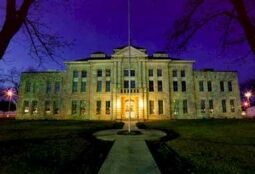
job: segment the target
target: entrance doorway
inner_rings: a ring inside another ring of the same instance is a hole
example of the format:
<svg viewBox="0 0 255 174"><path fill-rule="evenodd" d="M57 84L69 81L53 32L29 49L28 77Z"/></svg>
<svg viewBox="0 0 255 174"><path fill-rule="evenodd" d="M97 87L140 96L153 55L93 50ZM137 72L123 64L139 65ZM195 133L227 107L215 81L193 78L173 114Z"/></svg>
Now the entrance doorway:
<svg viewBox="0 0 255 174"><path fill-rule="evenodd" d="M136 117L136 109L137 111L136 107L136 103L135 101L131 99L130 101L130 105L129 102L129 100L125 100L125 106L124 104L125 108L124 110L125 114L125 119L129 119L129 112L130 110L131 119L137 118Z"/></svg>

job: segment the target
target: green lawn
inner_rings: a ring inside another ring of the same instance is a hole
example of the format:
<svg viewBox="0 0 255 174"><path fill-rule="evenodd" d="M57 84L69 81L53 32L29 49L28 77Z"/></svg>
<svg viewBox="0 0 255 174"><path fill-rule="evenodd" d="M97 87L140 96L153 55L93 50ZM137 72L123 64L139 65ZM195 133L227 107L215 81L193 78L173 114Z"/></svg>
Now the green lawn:
<svg viewBox="0 0 255 174"><path fill-rule="evenodd" d="M123 124L114 122L100 121L26 121L4 120L0 120L0 173L48 173L46 174L55 173L97 173L100 167L112 145L112 142L105 142L97 140L91 135L96 131L104 129L121 128Z"/></svg>
<svg viewBox="0 0 255 174"><path fill-rule="evenodd" d="M144 126L141 122L141 126L148 127L146 128L160 129L169 133L169 136L165 142L168 148L172 150L182 159L184 159L190 163L194 168L194 173L229 173L233 174L238 173L255 173L255 120L173 120L169 121L156 121L146 122ZM169 161L168 166L172 165ZM164 158L168 160L172 158Z"/></svg>

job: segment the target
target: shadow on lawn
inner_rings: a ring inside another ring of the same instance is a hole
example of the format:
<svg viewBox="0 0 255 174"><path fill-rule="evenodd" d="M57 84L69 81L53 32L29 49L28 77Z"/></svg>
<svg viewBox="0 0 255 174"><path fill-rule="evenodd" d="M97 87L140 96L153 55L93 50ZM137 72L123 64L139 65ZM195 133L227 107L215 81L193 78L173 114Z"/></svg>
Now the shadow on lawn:
<svg viewBox="0 0 255 174"><path fill-rule="evenodd" d="M180 136L179 134L172 130L160 130L166 132L167 136L161 138L160 140L156 141L146 141L147 145L149 148L162 174L177 173L186 173L184 174L194 173L195 170L193 166L190 161L179 156L177 152L176 152L168 146L166 144L167 141L176 139ZM143 123L137 123L137 127L141 129L147 129L146 125Z"/></svg>

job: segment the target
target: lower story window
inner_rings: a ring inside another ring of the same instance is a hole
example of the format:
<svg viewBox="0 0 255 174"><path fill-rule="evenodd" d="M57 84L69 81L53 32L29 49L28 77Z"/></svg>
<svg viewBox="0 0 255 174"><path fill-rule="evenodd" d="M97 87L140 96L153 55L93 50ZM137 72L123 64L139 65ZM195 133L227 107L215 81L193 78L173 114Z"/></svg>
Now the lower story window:
<svg viewBox="0 0 255 174"><path fill-rule="evenodd" d="M173 112L174 110L174 115L178 115L179 113L179 100L174 100L173 103L174 107Z"/></svg>
<svg viewBox="0 0 255 174"><path fill-rule="evenodd" d="M222 112L225 113L227 112L226 105L226 100L224 98L222 101Z"/></svg>
<svg viewBox="0 0 255 174"><path fill-rule="evenodd" d="M85 115L87 113L86 109L86 105L85 100L81 100L80 103L80 115Z"/></svg>
<svg viewBox="0 0 255 174"><path fill-rule="evenodd" d="M31 111L32 109L32 114L37 114L38 112L38 102L34 100L33 102L32 100L32 108Z"/></svg>
<svg viewBox="0 0 255 174"><path fill-rule="evenodd" d="M110 101L106 101L106 109L105 107L106 110L105 112L108 116L110 113Z"/></svg>
<svg viewBox="0 0 255 174"><path fill-rule="evenodd" d="M149 103L149 112L150 114L154 114L154 101L150 100Z"/></svg>
<svg viewBox="0 0 255 174"><path fill-rule="evenodd" d="M205 113L206 109L205 108L205 100L201 100L200 103L200 105L201 113Z"/></svg>
<svg viewBox="0 0 255 174"><path fill-rule="evenodd" d="M183 100L183 114L187 114L188 112L188 104L187 100Z"/></svg>
<svg viewBox="0 0 255 174"><path fill-rule="evenodd" d="M101 101L96 101L96 114L101 114L101 110L102 106L101 108L102 104L101 106Z"/></svg>
<svg viewBox="0 0 255 174"><path fill-rule="evenodd" d="M159 100L158 103L158 111L159 115L163 114L163 100Z"/></svg>
<svg viewBox="0 0 255 174"><path fill-rule="evenodd" d="M24 114L29 113L29 101L24 101L23 106L23 113L26 113Z"/></svg>
<svg viewBox="0 0 255 174"><path fill-rule="evenodd" d="M51 106L49 105L51 105L50 101L45 101L45 114L50 114L51 112Z"/></svg>
<svg viewBox="0 0 255 174"><path fill-rule="evenodd" d="M231 112L235 112L235 103L234 99L231 99L230 102L230 108Z"/></svg>
<svg viewBox="0 0 255 174"><path fill-rule="evenodd" d="M72 114L77 114L77 102L78 101L74 100L72 102Z"/></svg>
<svg viewBox="0 0 255 174"><path fill-rule="evenodd" d="M60 112L60 101L56 100L57 101L53 101L53 114L59 114Z"/></svg>

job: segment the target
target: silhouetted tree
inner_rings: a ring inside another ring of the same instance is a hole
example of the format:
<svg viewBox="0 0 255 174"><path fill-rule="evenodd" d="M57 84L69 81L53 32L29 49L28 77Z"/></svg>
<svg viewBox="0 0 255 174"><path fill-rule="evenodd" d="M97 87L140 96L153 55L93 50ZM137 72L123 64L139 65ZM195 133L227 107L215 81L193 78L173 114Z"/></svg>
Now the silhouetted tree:
<svg viewBox="0 0 255 174"><path fill-rule="evenodd" d="M36 56L41 61L43 56L47 55L49 57L54 61L56 61L54 57L58 48L70 45L66 42L63 42L60 37L55 34L52 34L45 32L45 25L39 22L38 19L33 16L29 16L29 11L31 11L32 7L36 8L42 1L36 0L22 0L20 7L15 0L6 0L5 9L5 18L2 27L0 31L0 60L2 59L10 43L13 38L20 30L23 26L27 37L30 41L31 45L31 49L30 50L32 54L30 55Z"/></svg>
<svg viewBox="0 0 255 174"><path fill-rule="evenodd" d="M229 46L242 43L247 42L249 46L252 53L255 54L255 15L254 11L255 7L255 0L187 0L187 3L185 4L184 15L175 21L173 29L170 34L170 41L169 46L178 50L182 50L187 48L187 46L193 37L206 26L210 24L215 25L213 26L219 25L223 33L222 38L219 38L222 46L222 52ZM237 27L241 27L244 33L238 34L236 33Z"/></svg>

